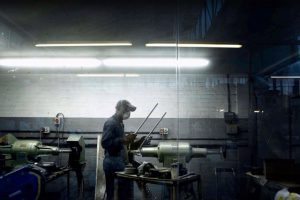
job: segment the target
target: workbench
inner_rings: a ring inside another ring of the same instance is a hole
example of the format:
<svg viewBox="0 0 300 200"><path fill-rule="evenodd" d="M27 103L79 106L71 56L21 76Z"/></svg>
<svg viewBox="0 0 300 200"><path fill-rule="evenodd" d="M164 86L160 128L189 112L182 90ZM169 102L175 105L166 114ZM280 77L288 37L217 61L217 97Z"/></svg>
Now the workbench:
<svg viewBox="0 0 300 200"><path fill-rule="evenodd" d="M201 176L199 175L193 174L189 174L179 177L175 179L162 179L149 177L127 174L124 172L116 172L116 175L117 179L125 179L128 181L132 181L141 182L145 184L147 183L166 186L170 188L170 199L174 200L179 199L180 186L191 184L195 182L197 182L197 199L200 200L202 199L201 184Z"/></svg>

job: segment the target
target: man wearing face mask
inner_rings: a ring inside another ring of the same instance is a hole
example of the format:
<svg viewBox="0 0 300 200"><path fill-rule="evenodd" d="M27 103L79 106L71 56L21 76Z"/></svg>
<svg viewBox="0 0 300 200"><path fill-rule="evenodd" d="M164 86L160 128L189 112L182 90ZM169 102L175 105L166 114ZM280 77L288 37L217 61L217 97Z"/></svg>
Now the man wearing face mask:
<svg viewBox="0 0 300 200"><path fill-rule="evenodd" d="M132 105L129 101L125 100L119 100L116 106L116 113L105 122L103 129L103 133L101 141L101 145L105 150L105 157L103 161L103 166L105 174L106 180L106 188L107 200L112 200L114 197L114 190L115 172L124 171L126 163L126 157L127 159L126 152L124 146L133 143L136 137L136 134L131 134L125 135L124 131L124 127L123 120L130 118L130 112L136 111L136 107ZM123 198L126 194L122 194L124 192L126 193L125 188L121 188L120 194Z"/></svg>

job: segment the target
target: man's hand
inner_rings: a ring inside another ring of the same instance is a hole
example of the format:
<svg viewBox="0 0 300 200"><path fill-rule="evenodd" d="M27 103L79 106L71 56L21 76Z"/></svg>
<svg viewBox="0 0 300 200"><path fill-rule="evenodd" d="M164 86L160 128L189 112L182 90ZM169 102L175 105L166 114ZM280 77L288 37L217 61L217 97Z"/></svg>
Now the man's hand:
<svg viewBox="0 0 300 200"><path fill-rule="evenodd" d="M142 136L142 137L138 139L133 143L131 144L130 149L131 150L137 150L144 141L144 145L149 145L151 141L152 137L151 136L146 139L146 136ZM146 140L146 141L143 140L147 139Z"/></svg>
<svg viewBox="0 0 300 200"><path fill-rule="evenodd" d="M133 143L137 135L132 133L128 134L126 134L124 140L124 144L128 145L129 144Z"/></svg>

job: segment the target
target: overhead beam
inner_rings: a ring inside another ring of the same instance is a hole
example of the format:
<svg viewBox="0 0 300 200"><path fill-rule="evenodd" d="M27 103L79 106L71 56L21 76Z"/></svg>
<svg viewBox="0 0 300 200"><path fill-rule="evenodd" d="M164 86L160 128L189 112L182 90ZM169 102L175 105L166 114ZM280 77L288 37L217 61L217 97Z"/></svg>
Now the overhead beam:
<svg viewBox="0 0 300 200"><path fill-rule="evenodd" d="M266 67L262 70L257 73L257 75L269 75L276 72L280 70L282 70L289 66L289 65L294 63L300 59L300 55L299 52L296 52L278 61L271 65Z"/></svg>
<svg viewBox="0 0 300 200"><path fill-rule="evenodd" d="M196 34L198 38L199 39L204 39L209 29L220 11L225 3L225 0L204 0L203 2L201 11L199 15L198 20L196 27Z"/></svg>

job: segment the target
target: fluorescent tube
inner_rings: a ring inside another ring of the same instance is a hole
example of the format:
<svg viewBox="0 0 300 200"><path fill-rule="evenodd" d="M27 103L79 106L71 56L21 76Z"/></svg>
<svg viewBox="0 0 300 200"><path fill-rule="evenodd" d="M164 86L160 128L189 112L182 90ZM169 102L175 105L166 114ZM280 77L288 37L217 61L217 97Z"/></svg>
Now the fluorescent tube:
<svg viewBox="0 0 300 200"><path fill-rule="evenodd" d="M77 74L78 77L138 77L141 75L137 74Z"/></svg>
<svg viewBox="0 0 300 200"><path fill-rule="evenodd" d="M271 76L272 79L300 79L300 76Z"/></svg>
<svg viewBox="0 0 300 200"><path fill-rule="evenodd" d="M97 59L93 58L7 58L3 59L0 59L0 66L9 67L33 67L37 68L42 67L51 67L49 68L58 67L72 67L70 68L76 67L74 68L83 67L97 67L101 66L101 61Z"/></svg>
<svg viewBox="0 0 300 200"><path fill-rule="evenodd" d="M110 67L117 67L138 68L150 68L157 67L162 68L160 67L168 68L172 68L177 66L184 67L198 68L201 67L201 68L206 66L210 63L207 59L195 58L186 58L178 59L178 60L174 58L107 58L109 59L105 59L102 61L105 66Z"/></svg>
<svg viewBox="0 0 300 200"><path fill-rule="evenodd" d="M105 47L122 46L132 46L132 43L128 42L108 42L106 43L55 43L41 44L37 44L34 46L39 47Z"/></svg>
<svg viewBox="0 0 300 200"><path fill-rule="evenodd" d="M148 43L144 45L147 47L175 47L190 48L241 48L242 46L243 45L237 44L210 44L192 43L178 43L180 44L172 43Z"/></svg>

